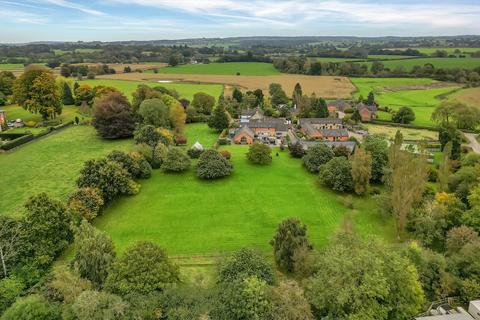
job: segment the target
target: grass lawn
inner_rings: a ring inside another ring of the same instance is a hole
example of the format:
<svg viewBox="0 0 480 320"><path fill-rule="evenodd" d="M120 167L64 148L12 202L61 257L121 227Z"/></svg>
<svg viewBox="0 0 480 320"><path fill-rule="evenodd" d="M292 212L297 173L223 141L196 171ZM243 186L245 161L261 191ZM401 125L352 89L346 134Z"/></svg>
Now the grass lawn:
<svg viewBox="0 0 480 320"><path fill-rule="evenodd" d="M24 67L24 65L22 64L0 64L0 70L5 69L23 69Z"/></svg>
<svg viewBox="0 0 480 320"><path fill-rule="evenodd" d="M173 67L158 68L158 73L175 74L197 74L220 75L236 75L238 71L241 75L260 76L277 75L281 73L273 67L273 64L256 62L233 62L231 63L221 63L199 64L190 64Z"/></svg>
<svg viewBox="0 0 480 320"><path fill-rule="evenodd" d="M253 246L265 251L270 251L269 241L272 237L279 222L288 217L297 217L308 226L308 234L314 245L318 247L323 246L337 229L342 225L352 226L362 234L374 234L393 242L394 229L392 219L377 214L375 201L369 198L355 200L355 209L348 209L341 204L342 195L334 193L319 186L317 176L304 171L300 160L291 158L287 152L280 152L280 157L275 157L271 166L258 166L248 163L245 156L248 147L240 146L228 146L235 168L231 177L215 181L204 181L197 178L193 168L181 174L165 174L160 171L155 171L151 179L141 181L142 188L138 196L124 197L113 203L95 223L96 227L108 233L115 242L117 250L121 252L129 245L139 240L147 240L152 241L166 248L171 256L193 256L197 257L235 250L245 246Z"/></svg>
<svg viewBox="0 0 480 320"><path fill-rule="evenodd" d="M89 126L76 126L78 127L67 128L30 143L11 152L0 154L0 167L2 171L0 189L1 198L0 205L0 214L16 215L21 214L21 209L28 197L36 193L45 192L56 198L65 200L74 189L79 172L86 160L100 157L115 149L124 150L128 149L132 144L132 140L117 140L111 141L102 139L97 136L94 128Z"/></svg>
<svg viewBox="0 0 480 320"><path fill-rule="evenodd" d="M440 96L447 96L460 88L458 87L429 88L414 90L400 90L403 88L413 88L417 86L429 85L435 82L430 79L400 78L388 78L384 79L374 78L351 78L351 80L358 89L354 96L358 98L361 94L365 99L370 91L374 91L376 101L382 106L387 106L394 109L398 109L403 106L411 107L415 111L416 119L413 123L420 125L432 125L431 116L434 109L441 101ZM389 115L381 115L380 119L390 119Z"/></svg>
<svg viewBox="0 0 480 320"><path fill-rule="evenodd" d="M7 120L12 120L21 119L25 122L30 121L40 122L42 119L41 115L37 113L31 113L28 111L17 105L11 105L7 106L0 107L1 109L6 111L6 116ZM58 120L59 119L63 121L68 121L73 120L77 116L82 119L82 115L78 113L78 108L75 106L64 106L62 110L62 114L58 116Z"/></svg>
<svg viewBox="0 0 480 320"><path fill-rule="evenodd" d="M370 134L383 134L387 135L390 139L394 139L397 130L400 130L405 140L438 140L438 132L434 131L407 128L395 127L381 125L369 124L363 124L368 130Z"/></svg>
<svg viewBox="0 0 480 320"><path fill-rule="evenodd" d="M185 135L187 138L187 146L190 147L198 141L200 143L205 147L203 148L212 148L219 136L219 133L214 130L212 130L204 123L194 123L185 125Z"/></svg>
<svg viewBox="0 0 480 320"><path fill-rule="evenodd" d="M158 86L162 86L168 89L175 89L180 95L182 97L192 100L195 93L202 92L212 95L217 99L220 95L223 89L223 85L217 84L201 84L179 83L164 83L140 81L116 80L97 79L99 80L84 80L79 82L95 86L101 85L114 87L121 91L130 99L132 99L132 93L135 91L139 84L144 84L153 87Z"/></svg>

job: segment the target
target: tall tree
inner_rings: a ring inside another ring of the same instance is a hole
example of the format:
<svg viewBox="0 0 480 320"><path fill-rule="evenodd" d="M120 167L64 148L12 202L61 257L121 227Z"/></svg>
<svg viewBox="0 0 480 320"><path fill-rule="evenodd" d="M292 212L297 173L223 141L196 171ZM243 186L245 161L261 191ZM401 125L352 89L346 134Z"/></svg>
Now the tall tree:
<svg viewBox="0 0 480 320"><path fill-rule="evenodd" d="M137 242L126 249L122 256L115 261L107 278L105 285L108 291L122 295L134 293L141 294L148 294L162 291L170 284L174 284L179 282L179 275L178 268L172 264L164 250L151 242Z"/></svg>
<svg viewBox="0 0 480 320"><path fill-rule="evenodd" d="M65 105L73 105L75 102L74 97L73 99L72 91L69 84L65 81L63 84L62 99L62 103Z"/></svg>
<svg viewBox="0 0 480 320"><path fill-rule="evenodd" d="M363 146L366 152L372 156L372 180L377 182L381 181L384 173L384 169L388 162L388 143L386 139L382 136L378 135L370 135L364 139Z"/></svg>
<svg viewBox="0 0 480 320"><path fill-rule="evenodd" d="M243 95L241 91L236 87L233 90L232 94L232 98L238 102L238 103L242 103L243 99Z"/></svg>
<svg viewBox="0 0 480 320"><path fill-rule="evenodd" d="M13 218L5 216L0 216L0 259L1 267L0 271L1 278L7 278L10 270L16 262L20 249L20 237L21 233L20 222Z"/></svg>
<svg viewBox="0 0 480 320"><path fill-rule="evenodd" d="M42 115L43 119L54 118L61 113L62 108L61 99L56 85L54 76L48 71L42 68L28 67L22 75L15 81L13 91L13 100L31 113L39 113Z"/></svg>
<svg viewBox="0 0 480 320"><path fill-rule="evenodd" d="M151 125L155 127L161 127L170 128L169 107L165 105L161 99L157 98L144 100L140 105L137 112L141 117L143 124L147 125Z"/></svg>
<svg viewBox="0 0 480 320"><path fill-rule="evenodd" d="M176 136L181 136L182 134L183 136L186 119L186 114L184 109L182 105L178 102L170 106L170 113L169 111L170 121L172 126L174 130Z"/></svg>
<svg viewBox="0 0 480 320"><path fill-rule="evenodd" d="M295 262L294 256L297 251L306 248L311 251L312 247L307 236L307 229L306 225L300 223L299 219L293 218L288 218L280 223L274 236L270 243L273 248L275 261L280 270L287 273L291 273L294 272Z"/></svg>
<svg viewBox="0 0 480 320"><path fill-rule="evenodd" d="M276 107L283 104L287 104L288 102L288 98L283 89L281 85L277 83L271 83L269 87L269 92L272 106Z"/></svg>
<svg viewBox="0 0 480 320"><path fill-rule="evenodd" d="M96 229L85 220L83 220L80 226L75 231L75 256L73 262L73 267L80 276L91 281L97 288L101 288L115 259L115 251L113 241L104 233Z"/></svg>
<svg viewBox="0 0 480 320"><path fill-rule="evenodd" d="M408 216L415 205L421 198L427 181L428 171L425 156L418 154L418 156L407 151L400 151L396 159L397 163L393 166L392 177L392 183L390 196L394 218L395 216L397 237L400 238L406 224Z"/></svg>
<svg viewBox="0 0 480 320"><path fill-rule="evenodd" d="M230 117L228 113L225 109L224 103L220 103L215 109L213 113L208 122L208 126L220 132L221 131L228 128L230 124Z"/></svg>
<svg viewBox="0 0 480 320"><path fill-rule="evenodd" d="M72 219L66 207L61 202L51 199L45 192L40 194L30 197L25 205L26 211L23 221L22 236L25 242L24 247L29 256L34 258L36 263L41 266L49 265L54 259L66 246L72 237L72 232L70 226Z"/></svg>
<svg viewBox="0 0 480 320"><path fill-rule="evenodd" d="M368 189L370 181L372 174L371 172L372 168L372 158L370 154L366 153L363 148L357 148L352 158L352 175L354 186L355 193L359 195L364 195Z"/></svg>
<svg viewBox="0 0 480 320"><path fill-rule="evenodd" d="M199 92L194 95L191 105L195 108L197 112L202 114L209 115L210 115L212 111L215 104L215 98L212 96L202 92Z"/></svg>
<svg viewBox="0 0 480 320"><path fill-rule="evenodd" d="M375 96L373 92L374 91L370 91L368 95L366 103L368 104L366 105L373 105L375 102Z"/></svg>
<svg viewBox="0 0 480 320"><path fill-rule="evenodd" d="M442 152L442 155L441 162L439 165L438 175L439 191L444 192L448 191L448 182L451 172L451 162L450 158L452 150L452 143L450 140L445 146Z"/></svg>
<svg viewBox="0 0 480 320"><path fill-rule="evenodd" d="M93 124L100 136L106 139L114 139L132 137L135 126L135 121L130 103L121 93L114 92L103 96L103 97L95 101L94 110L94 117Z"/></svg>
<svg viewBox="0 0 480 320"><path fill-rule="evenodd" d="M417 314L422 306L424 300L422 288L417 280L418 276L415 269L406 258L402 258L398 254L376 242L370 240L366 241L357 236L349 234L340 234L319 258L318 265L318 270L307 285L306 294L307 298L316 310L316 314L319 319L374 319L381 320L385 319L408 320Z"/></svg>

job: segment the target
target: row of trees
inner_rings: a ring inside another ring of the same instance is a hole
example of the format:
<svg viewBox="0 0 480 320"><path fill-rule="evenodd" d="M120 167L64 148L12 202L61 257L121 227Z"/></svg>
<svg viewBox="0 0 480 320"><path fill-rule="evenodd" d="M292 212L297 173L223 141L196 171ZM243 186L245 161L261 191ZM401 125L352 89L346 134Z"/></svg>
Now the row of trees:
<svg viewBox="0 0 480 320"><path fill-rule="evenodd" d="M328 75L351 76L357 77L364 76L387 77L427 77L442 81L450 81L462 83L468 83L474 85L478 85L480 81L480 68L476 68L472 70L456 68L437 68L433 65L429 63L422 66L414 66L410 71L400 66L392 70L388 68L380 61L373 61L370 67L366 64L357 62L313 62L305 57L290 57L286 58L276 58L273 63L276 69L282 72L297 74L322 75Z"/></svg>
<svg viewBox="0 0 480 320"><path fill-rule="evenodd" d="M425 298L415 268L409 259L408 252L395 253L374 240L366 240L350 233L339 233L325 250L315 251L308 238L306 226L296 219L290 218L280 223L270 243L273 250L275 267L285 275L279 278L275 269L258 251L244 248L221 260L212 286L206 287L195 284L181 284L178 267L167 257L166 251L151 242L138 242L127 247L122 256L118 256L111 239L84 220L74 228L75 254L70 265L57 265L48 277L25 297L19 299L5 311L2 319L139 319L269 319L276 320L287 319L346 318L371 315L378 319L409 319L419 311ZM376 277L363 277L373 272Z"/></svg>

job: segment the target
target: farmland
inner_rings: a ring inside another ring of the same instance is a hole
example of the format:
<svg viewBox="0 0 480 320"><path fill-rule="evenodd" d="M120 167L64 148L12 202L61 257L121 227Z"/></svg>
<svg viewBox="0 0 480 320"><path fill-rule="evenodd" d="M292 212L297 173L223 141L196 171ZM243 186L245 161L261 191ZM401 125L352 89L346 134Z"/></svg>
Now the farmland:
<svg viewBox="0 0 480 320"><path fill-rule="evenodd" d="M436 106L441 102L440 98L446 99L449 95L454 93L461 87L455 86L445 86L428 79L401 78L395 79L377 79L351 78L352 82L357 86L358 90L355 94L356 97L361 96L366 97L370 91L374 91L376 101L382 106L387 106L395 110L403 106L412 107L416 115L416 120L412 123L422 125L432 125L431 114Z"/></svg>
<svg viewBox="0 0 480 320"><path fill-rule="evenodd" d="M341 203L341 196L318 186L317 175L308 174L302 167L300 160L291 158L287 152L280 152L278 157L274 157L272 166L256 166L248 163L245 156L246 147L231 146L226 149L232 152L232 160L235 167L234 173L231 177L216 181L204 181L197 178L193 169L181 174L166 174L156 171L151 179L142 181L142 190L138 195L131 197L124 197L112 204L96 222L96 226L110 235L119 251L123 251L126 246L140 239L153 241L163 246L173 255L202 255L234 250L244 246L251 246L266 250L270 249L268 243L278 223L284 218L292 216L298 217L309 226L308 232L310 238L316 246L323 246L344 221L352 222L356 229L363 234L377 234L389 240L392 233L392 221L388 218L379 216L374 209L375 203L370 199L355 199L355 210L346 209Z"/></svg>
<svg viewBox="0 0 480 320"><path fill-rule="evenodd" d="M248 76L267 76L280 74L280 72L275 69L272 64L268 63L250 62L242 62L240 63L221 63L199 64L189 64L173 67L167 67L158 69L158 73L171 74L190 74L213 75L236 75L238 74Z"/></svg>
<svg viewBox="0 0 480 320"><path fill-rule="evenodd" d="M121 91L130 99L132 98L132 94L140 84L150 85L151 87L160 86L164 87L168 89L175 89L180 95L180 96L191 100L194 94L198 92L204 92L213 96L216 98L220 95L223 89L223 86L218 84L204 84L182 83L165 83L138 81L109 80L101 79L103 80L86 80L79 82L95 86L102 85L107 86L111 86L116 88Z"/></svg>
<svg viewBox="0 0 480 320"><path fill-rule="evenodd" d="M397 131L400 130L402 134L404 139L409 140L434 140L438 139L438 133L435 131L404 128L393 127L380 125L370 124L363 124L368 130L370 134L382 134L387 136L393 140Z"/></svg>
<svg viewBox="0 0 480 320"><path fill-rule="evenodd" d="M33 194L45 192L54 197L64 200L75 189L75 181L83 164L87 160L100 157L112 150L125 150L132 144L131 140L103 140L97 136L94 128L89 126L77 126L72 128L68 128L26 145L12 152L0 155L0 166L2 170L2 184L0 184L0 193L2 197L0 204L0 215L7 214L19 215L24 202Z"/></svg>
<svg viewBox="0 0 480 320"><path fill-rule="evenodd" d="M382 62L386 68L394 69L397 68L403 68L406 70L411 70L415 66L423 66L426 64L432 64L436 68L457 68L472 69L480 67L480 58L417 58L413 59L393 60L386 60L382 61ZM372 62L365 63L370 67Z"/></svg>
<svg viewBox="0 0 480 320"><path fill-rule="evenodd" d="M319 96L327 98L349 98L355 89L351 82L345 77L323 76L310 76L302 75L284 74L273 76L258 76L196 75L164 74L147 74L131 73L129 74L121 74L100 76L99 79L145 80L152 81L157 80L183 82L191 84L201 83L206 84L219 84L224 85L237 86L245 90L250 90L261 89L268 94L268 88L271 83L280 83L289 96L293 90L296 83L300 83L305 94L310 95L313 91Z"/></svg>
<svg viewBox="0 0 480 320"><path fill-rule="evenodd" d="M459 101L475 107L480 108L480 88L476 87L478 88L471 88L463 90L453 95L452 98L457 100Z"/></svg>

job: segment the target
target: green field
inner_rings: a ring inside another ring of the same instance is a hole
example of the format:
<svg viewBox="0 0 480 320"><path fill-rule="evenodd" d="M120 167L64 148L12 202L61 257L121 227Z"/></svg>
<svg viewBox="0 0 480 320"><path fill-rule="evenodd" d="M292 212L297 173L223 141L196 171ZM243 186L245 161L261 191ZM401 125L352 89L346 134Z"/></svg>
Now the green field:
<svg viewBox="0 0 480 320"><path fill-rule="evenodd" d="M240 75L257 76L264 76L281 74L272 66L274 65L269 63L249 62L240 62L238 63L221 63L199 64L189 64L173 67L166 67L157 69L159 73L170 74L193 74L216 75L236 75L238 71Z"/></svg>
<svg viewBox="0 0 480 320"><path fill-rule="evenodd" d="M198 141L200 143L205 147L203 148L209 148L213 146L218 138L219 134L213 130L210 130L205 123L194 123L185 125L185 135L187 138L187 146L190 147Z"/></svg>
<svg viewBox="0 0 480 320"><path fill-rule="evenodd" d="M435 82L430 79L400 78L387 78L383 79L377 78L351 78L352 83L359 89L354 95L357 99L361 94L365 99L372 90L375 94L376 102L380 104L382 107L387 106L394 109L398 109L403 106L412 107L416 115L416 120L412 123L420 125L432 125L431 115L435 107L441 102L438 96L446 96L457 91L460 87L453 87L435 88L419 90L400 90L406 88L425 85ZM379 118L385 120L389 120L391 116L385 113L379 113Z"/></svg>
<svg viewBox="0 0 480 320"><path fill-rule="evenodd" d="M375 60L385 60L400 59L404 59L415 58L412 56L394 55L368 55L368 59Z"/></svg>
<svg viewBox="0 0 480 320"><path fill-rule="evenodd" d="M156 170L151 179L142 181L141 192L136 196L124 197L113 203L95 223L96 227L108 233L114 240L117 250L121 252L130 244L139 240L153 241L164 247L173 255L192 255L199 256L234 250L244 246L252 246L264 250L270 250L269 242L279 222L286 217L297 217L308 226L309 237L315 246L322 246L342 224L352 224L357 231L363 234L376 234L392 242L393 226L391 219L378 214L375 208L376 204L372 199L355 199L355 210L347 209L340 203L341 196L319 186L317 176L306 172L299 159L291 158L287 152L279 152L279 157L275 157L271 166L258 166L248 163L245 157L246 146L228 146L235 168L232 176L221 180L213 181L204 181L196 178L194 168L182 174L165 174Z"/></svg>
<svg viewBox="0 0 480 320"><path fill-rule="evenodd" d="M0 204L0 214L18 215L24 203L30 195L41 192L45 192L59 199L65 200L74 189L79 172L86 160L103 156L112 150L127 150L132 144L132 140L105 140L98 137L93 127L87 126L78 126L71 128L67 128L40 139L11 152L0 155L0 168L2 168L2 182L0 186L0 193L2 197Z"/></svg>
<svg viewBox="0 0 480 320"><path fill-rule="evenodd" d="M220 95L223 89L223 85L213 84L200 84L178 83L163 83L139 81L115 80L100 80L84 80L79 82L95 86L102 85L107 86L111 86L116 88L122 92L130 99L132 99L132 93L135 91L139 84L143 84L148 85L152 87L158 86L162 86L168 89L175 89L181 96L190 100L193 99L193 96L195 93L202 92L209 94L213 96L217 99Z"/></svg>
<svg viewBox="0 0 480 320"><path fill-rule="evenodd" d="M480 51L480 48L468 48L462 47L458 48L450 47L441 47L437 48L412 48L422 53L429 54L435 53L438 50L442 51L446 51L450 54L454 54L455 50L458 49L463 53L470 53Z"/></svg>
<svg viewBox="0 0 480 320"><path fill-rule="evenodd" d="M320 62L325 63L329 62L336 63L344 62L357 61L363 60L364 59L354 58L340 58L322 57L309 57L308 59L312 62Z"/></svg>
<svg viewBox="0 0 480 320"><path fill-rule="evenodd" d="M30 121L40 122L42 119L41 115L37 113L32 113L28 111L17 105L11 105L7 106L0 107L1 109L6 111L6 116L7 120L12 120L21 119L25 122ZM56 118L62 121L72 121L77 115L80 119L82 116L78 112L78 108L75 106L63 106L62 110L62 114Z"/></svg>
<svg viewBox="0 0 480 320"><path fill-rule="evenodd" d="M403 67L407 71L411 70L415 66L423 66L428 63L431 63L436 68L456 68L473 69L480 66L480 58L411 58L413 59L395 60L386 60L382 62L386 68L394 69L399 67ZM370 67L373 62L369 62L366 64Z"/></svg>
<svg viewBox="0 0 480 320"><path fill-rule="evenodd" d="M24 67L24 65L22 64L0 64L0 70L5 69L23 69Z"/></svg>

